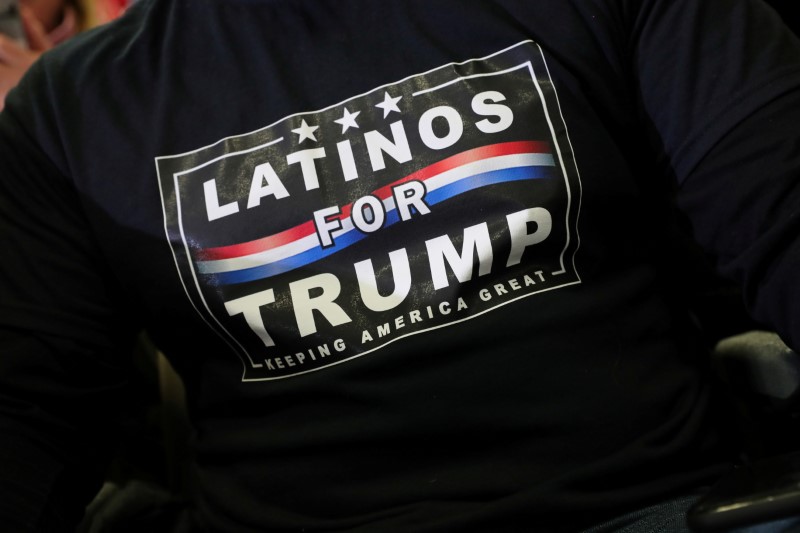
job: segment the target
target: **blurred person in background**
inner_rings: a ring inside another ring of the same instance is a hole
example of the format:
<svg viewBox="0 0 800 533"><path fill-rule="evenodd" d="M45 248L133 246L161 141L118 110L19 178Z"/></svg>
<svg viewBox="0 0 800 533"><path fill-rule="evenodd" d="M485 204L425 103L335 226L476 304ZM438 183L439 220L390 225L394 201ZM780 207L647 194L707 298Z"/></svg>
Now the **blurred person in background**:
<svg viewBox="0 0 800 533"><path fill-rule="evenodd" d="M42 53L61 43L80 32L111 20L121 13L127 2L123 0L20 0L20 13L27 39L27 43L20 43L0 33L0 109L3 108L6 95L19 81L32 64L37 60Z"/></svg>

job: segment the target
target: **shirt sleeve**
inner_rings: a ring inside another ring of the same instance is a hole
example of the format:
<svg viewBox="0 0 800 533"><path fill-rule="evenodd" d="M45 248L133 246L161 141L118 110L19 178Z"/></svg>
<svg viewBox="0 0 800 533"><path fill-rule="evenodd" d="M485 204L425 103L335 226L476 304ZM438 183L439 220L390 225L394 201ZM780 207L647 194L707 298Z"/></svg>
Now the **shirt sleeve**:
<svg viewBox="0 0 800 533"><path fill-rule="evenodd" d="M677 183L677 205L688 215L695 238L709 254L719 272L741 284L748 309L757 320L774 328L794 350L800 349L800 147L800 41L784 25L779 16L760 0L656 1L640 2L633 26L633 62L643 118L653 143L660 151L659 167Z"/></svg>
<svg viewBox="0 0 800 533"><path fill-rule="evenodd" d="M109 456L113 424L124 404L133 330L122 305L114 300L115 285L81 210L82 199L68 180L69 172L59 154L58 135L64 134L48 112L49 82L41 65L37 65L13 94L0 117L0 263L0 474L0 524L8 531L71 531L102 480L103 458Z"/></svg>

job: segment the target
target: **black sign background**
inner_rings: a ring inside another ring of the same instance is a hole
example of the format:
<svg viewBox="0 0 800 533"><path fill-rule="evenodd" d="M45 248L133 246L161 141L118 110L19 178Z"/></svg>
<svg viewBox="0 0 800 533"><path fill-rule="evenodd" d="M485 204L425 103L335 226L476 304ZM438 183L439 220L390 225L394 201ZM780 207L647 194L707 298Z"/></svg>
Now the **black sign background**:
<svg viewBox="0 0 800 533"><path fill-rule="evenodd" d="M243 363L243 382L285 378L337 364L371 353L406 336L457 323L533 294L581 282L573 260L578 246L577 223L581 189L566 130L540 48L533 42L524 42L488 57L449 65L374 90L322 110L293 115L255 132L230 138L189 153L156 158L167 233L188 298L207 323L224 338ZM333 232L333 247L314 246L293 265L272 271L269 253L247 258L248 250L259 250L259 240L289 232L318 242L318 235L297 229L313 227L315 211L347 206L415 173L437 176L430 166L460 158L492 169L488 156L503 151L509 142L542 148L534 174L516 180L512 170L498 171L496 181L462 180L471 187L435 190L432 180L423 182L429 213L411 209L411 218L368 231L351 230L346 236ZM519 262L508 265L513 243L508 215L534 215L524 228L527 234L543 231L541 216L549 215L550 225L546 238L525 248ZM278 187L247 207L256 167L268 163ZM391 295L398 285L408 285L388 310L366 306L361 285L372 280L381 296ZM453 260L441 259L445 247L471 261L471 268L456 275ZM370 149L383 142L402 147L382 151L383 169ZM446 281L435 284L433 271L444 264ZM494 105L495 114L476 107L475 97ZM215 250L233 254L235 261L218 262ZM304 169L296 153L303 151L311 162ZM371 265L374 277L362 273L366 264ZM309 182L310 166L319 185ZM209 203L219 216L211 220ZM360 282L355 264L363 268Z"/></svg>

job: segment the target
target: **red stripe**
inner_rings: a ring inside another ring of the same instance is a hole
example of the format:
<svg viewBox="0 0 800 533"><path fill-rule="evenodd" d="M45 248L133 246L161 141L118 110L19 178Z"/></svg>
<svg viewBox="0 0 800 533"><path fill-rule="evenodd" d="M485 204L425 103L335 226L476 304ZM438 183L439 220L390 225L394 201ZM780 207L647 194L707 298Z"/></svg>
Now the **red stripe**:
<svg viewBox="0 0 800 533"><path fill-rule="evenodd" d="M525 153L550 153L550 146L548 142L528 141L515 141L481 147L463 152L428 166L394 182L376 190L371 194L383 200L391 196L393 187L411 181L423 181L447 171L472 162L493 157ZM239 244L205 249L198 254L198 259L202 261L229 259L258 253L284 245L312 234L316 231L313 221L309 221L274 235ZM351 215L352 203L342 207L338 219L345 219Z"/></svg>

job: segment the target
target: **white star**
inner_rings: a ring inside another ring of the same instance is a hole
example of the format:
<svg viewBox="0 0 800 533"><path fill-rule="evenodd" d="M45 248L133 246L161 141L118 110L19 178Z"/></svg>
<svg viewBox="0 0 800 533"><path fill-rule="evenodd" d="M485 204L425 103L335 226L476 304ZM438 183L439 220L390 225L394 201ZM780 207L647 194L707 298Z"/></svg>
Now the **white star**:
<svg viewBox="0 0 800 533"><path fill-rule="evenodd" d="M382 108L384 112L383 118L387 117L389 113L393 111L400 112L400 108L396 104L401 100L402 96L400 96L393 98L390 96L388 92L385 92L384 99L382 103L376 105L375 107Z"/></svg>
<svg viewBox="0 0 800 533"><path fill-rule="evenodd" d="M355 113L351 113L347 108L344 108L344 112L341 119L333 120L338 124L342 125L342 133L346 132L348 128L352 127L355 128L359 128L358 124L357 124L355 119L360 113L360 111L356 111Z"/></svg>
<svg viewBox="0 0 800 533"><path fill-rule="evenodd" d="M309 139L316 142L317 140L314 133L320 126L309 126L303 118L300 128L294 129L291 131L299 135L298 143L302 143L304 140Z"/></svg>

